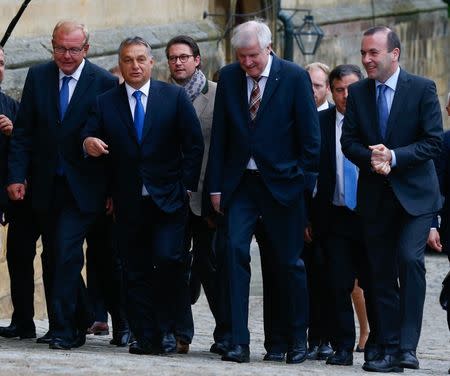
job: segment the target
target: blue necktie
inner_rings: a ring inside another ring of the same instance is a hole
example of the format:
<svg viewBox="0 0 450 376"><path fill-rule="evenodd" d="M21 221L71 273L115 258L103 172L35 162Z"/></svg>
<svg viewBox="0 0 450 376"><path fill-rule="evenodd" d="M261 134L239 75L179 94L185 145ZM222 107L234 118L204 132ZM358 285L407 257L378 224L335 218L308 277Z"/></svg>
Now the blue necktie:
<svg viewBox="0 0 450 376"><path fill-rule="evenodd" d="M69 102L69 87L68 85L69 81L73 78L70 76L64 76L62 79L62 85L60 91L60 119L62 120L67 109Z"/></svg>
<svg viewBox="0 0 450 376"><path fill-rule="evenodd" d="M343 168L344 170L344 200L345 204L349 209L354 210L356 206L357 192L357 173L356 166L351 162L344 156Z"/></svg>
<svg viewBox="0 0 450 376"><path fill-rule="evenodd" d="M381 135L383 139L385 138L386 134L387 125L389 114L388 106L386 96L386 91L388 87L384 84L380 84L377 89L378 91L377 105L379 125Z"/></svg>
<svg viewBox="0 0 450 376"><path fill-rule="evenodd" d="M66 111L68 107L69 101L69 87L68 85L69 81L73 78L70 76L64 76L62 79L62 84L59 95L60 96L59 101L60 99L60 120L63 120ZM58 151L58 156L56 172L57 175L62 176L64 175L64 170L62 161L62 157Z"/></svg>
<svg viewBox="0 0 450 376"><path fill-rule="evenodd" d="M141 100L142 92L138 90L136 90L132 95L134 96L136 100L136 104L134 114L134 125L136 130L137 138L139 142L141 141L143 128L144 124L144 120L145 114L142 102Z"/></svg>

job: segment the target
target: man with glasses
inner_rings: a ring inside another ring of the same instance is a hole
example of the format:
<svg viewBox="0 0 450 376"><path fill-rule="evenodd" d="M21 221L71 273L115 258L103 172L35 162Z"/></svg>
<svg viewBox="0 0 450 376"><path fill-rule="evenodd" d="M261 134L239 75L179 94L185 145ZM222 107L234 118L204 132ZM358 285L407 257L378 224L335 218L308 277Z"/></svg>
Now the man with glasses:
<svg viewBox="0 0 450 376"><path fill-rule="evenodd" d="M84 157L80 136L80 132L97 95L117 85L117 78L85 59L89 48L89 35L86 26L75 22L63 21L55 26L52 37L53 61L32 67L28 72L10 146L8 168L8 194L12 200L23 200L28 190L26 178L30 176L33 190L32 206L36 213L39 229L42 235L43 249L43 276L49 320L49 332L39 342L49 343L51 349L68 349L84 345L86 329L93 322L85 303L85 286L80 273L84 263L84 258L82 246L88 229L98 214L105 210L105 188L101 160L96 164L88 163Z"/></svg>
<svg viewBox="0 0 450 376"><path fill-rule="evenodd" d="M191 297L187 296L181 303L180 312L184 312L176 323L175 334L177 338L177 352L187 352L194 332L190 302L194 303L200 294L200 285L202 285L212 313L217 323L214 333L215 343L212 347L212 351L222 347L223 337L218 319L218 304L216 272L213 247L213 240L215 232L215 217L208 200L204 202L204 178L210 139L215 94L217 84L207 79L201 69L201 58L198 44L190 36L180 35L171 39L166 46L166 53L170 74L169 82L173 83L184 88L186 93L192 102L195 109L201 125L205 148L202 164L202 170L199 183L198 191L192 193L189 205L190 207L186 232L186 251L192 253L192 267L189 257L187 270L190 275L189 280Z"/></svg>

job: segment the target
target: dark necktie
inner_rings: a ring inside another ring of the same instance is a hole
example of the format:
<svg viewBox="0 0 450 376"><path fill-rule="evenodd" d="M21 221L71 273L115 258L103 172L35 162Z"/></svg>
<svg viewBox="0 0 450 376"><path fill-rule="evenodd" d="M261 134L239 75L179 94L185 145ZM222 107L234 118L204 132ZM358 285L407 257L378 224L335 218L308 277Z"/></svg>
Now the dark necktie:
<svg viewBox="0 0 450 376"><path fill-rule="evenodd" d="M386 91L388 87L384 84L380 84L378 87L378 94L377 103L378 117L380 132L383 139L385 138L389 114L388 106L386 96Z"/></svg>
<svg viewBox="0 0 450 376"><path fill-rule="evenodd" d="M253 79L253 86L250 97L249 109L250 115L251 120L253 121L256 117L261 101L262 95L261 97L261 92L258 83L261 77L260 77L256 79Z"/></svg>
<svg viewBox="0 0 450 376"><path fill-rule="evenodd" d="M134 124L136 131L137 138L139 142L141 141L145 114L142 102L141 100L142 92L138 90L136 90L133 94L136 100L136 104L134 112Z"/></svg>
<svg viewBox="0 0 450 376"><path fill-rule="evenodd" d="M69 102L69 87L68 85L69 81L73 78L70 76L64 76L62 79L62 85L60 91L60 119L62 120L67 109Z"/></svg>

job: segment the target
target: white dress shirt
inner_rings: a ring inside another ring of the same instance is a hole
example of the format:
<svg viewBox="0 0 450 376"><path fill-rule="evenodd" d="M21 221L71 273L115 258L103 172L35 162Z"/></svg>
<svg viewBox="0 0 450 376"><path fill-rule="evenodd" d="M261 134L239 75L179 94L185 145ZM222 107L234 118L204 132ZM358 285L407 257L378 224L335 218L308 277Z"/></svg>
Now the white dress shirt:
<svg viewBox="0 0 450 376"><path fill-rule="evenodd" d="M68 82L69 93L68 102L69 102L69 104L77 84L79 80L83 69L85 65L85 60L83 59L81 63L78 67L71 75L67 75L59 69L59 90L61 90L62 85L64 77L69 76L73 78Z"/></svg>
<svg viewBox="0 0 450 376"><path fill-rule="evenodd" d="M267 81L270 71L273 59L272 55L269 55L268 63L267 64L265 68L260 77L260 79L258 83L261 95L261 99L262 99ZM247 81L247 87L248 101L250 105L250 98L252 90L254 85L254 79L247 74L246 73ZM255 170L259 169L258 168L253 158L254 157L251 157L247 165L247 169Z"/></svg>
<svg viewBox="0 0 450 376"><path fill-rule="evenodd" d="M133 95L133 93L138 90L136 89L135 89L125 82L125 86L132 117L134 122L134 115L136 104L136 99ZM150 81L149 79L141 88L137 89L142 92L141 101L144 109L144 113L146 113L147 107L148 98L150 87ZM149 194L144 185L143 184L142 189L142 196L149 196Z"/></svg>
<svg viewBox="0 0 450 376"><path fill-rule="evenodd" d="M390 113L395 93L399 75L400 71L400 67L398 67L394 74L387 79L384 83L387 87L388 87L385 92L385 95L388 107L388 112ZM391 154L392 158L391 162L391 166L394 167L396 166L396 159L395 152L391 149ZM378 99L378 86L382 84L384 84L383 83L376 80L375 82L376 84L376 91L377 101Z"/></svg>

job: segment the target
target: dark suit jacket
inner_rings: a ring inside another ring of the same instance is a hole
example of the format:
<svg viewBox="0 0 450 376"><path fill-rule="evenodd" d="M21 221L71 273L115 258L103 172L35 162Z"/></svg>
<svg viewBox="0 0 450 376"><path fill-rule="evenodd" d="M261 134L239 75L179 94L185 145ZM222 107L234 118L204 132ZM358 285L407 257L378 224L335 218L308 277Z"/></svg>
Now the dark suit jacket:
<svg viewBox="0 0 450 376"><path fill-rule="evenodd" d="M324 234L329 230L330 222L330 217L329 213L331 208L336 184L336 125L336 110L334 106L333 107L319 112L319 117L321 132L321 141L320 158L319 173L317 181L317 193L314 199L312 219L315 231L319 234Z"/></svg>
<svg viewBox="0 0 450 376"><path fill-rule="evenodd" d="M442 152L435 161L439 182L440 190L444 200L444 204L440 214L441 218L440 231L441 241L444 247L444 249L449 255L450 227L450 130L444 133ZM437 227L437 219L433 225L433 226Z"/></svg>
<svg viewBox="0 0 450 376"><path fill-rule="evenodd" d="M199 178L204 147L201 127L194 109L183 88L151 79L149 95L141 143L138 142L126 91L125 84L111 90L98 97L96 111L90 119L83 134L83 138L91 136L100 138L108 144L108 166L112 194L114 201L116 217L120 220L136 217L141 203L143 183L152 199L161 210L170 213L180 208L186 200L186 190L196 191ZM99 158L88 158L92 161Z"/></svg>
<svg viewBox="0 0 450 376"><path fill-rule="evenodd" d="M360 168L358 191L357 209L363 216L376 216L386 178L371 171L371 152L367 146L382 143L395 152L397 164L387 177L395 195L406 212L414 216L438 211L442 206L437 177L432 159L439 154L442 141L442 118L434 82L424 78L412 75L401 69L388 121L386 139L382 140L377 120L375 80L367 79L352 84L349 89L341 142L344 154Z"/></svg>
<svg viewBox="0 0 450 376"><path fill-rule="evenodd" d="M320 134L316 107L313 96L311 83L308 73L297 65L280 59L273 54L273 62L254 124L250 121L246 75L237 62L224 67L221 71L216 95L211 142L207 172L209 192L222 192L221 205L226 208L239 182L252 155L266 185L275 199L283 205L289 206L297 204L303 195L304 187L304 172L309 171L317 171L320 142Z"/></svg>
<svg viewBox="0 0 450 376"><path fill-rule="evenodd" d="M105 186L101 164L89 163L84 157L80 137L80 133L86 122L90 108L94 103L97 95L117 85L117 79L108 72L86 60L84 67L62 122L59 113L59 72L57 66L53 61L35 66L30 69L27 76L20 106L12 136L9 157L8 183L23 183L30 173L33 184L32 204L35 209L48 210L52 201L54 180L58 162L58 154L61 156L64 172L73 195L80 210L86 212L92 212L104 209Z"/></svg>
<svg viewBox="0 0 450 376"><path fill-rule="evenodd" d="M2 208L6 206L8 202L8 199L6 191L7 173L7 160L9 141L9 137L0 132L0 205ZM10 119L15 126L15 120L19 105L19 103L12 98L6 95L0 91L0 115L4 115Z"/></svg>

